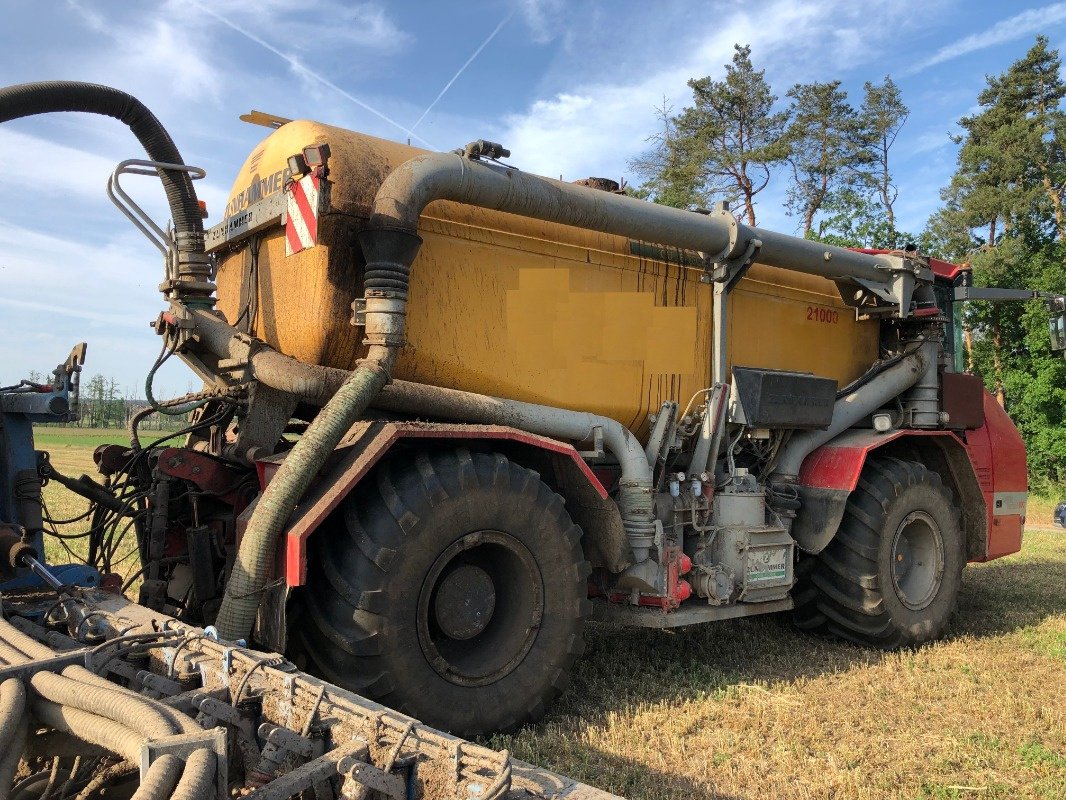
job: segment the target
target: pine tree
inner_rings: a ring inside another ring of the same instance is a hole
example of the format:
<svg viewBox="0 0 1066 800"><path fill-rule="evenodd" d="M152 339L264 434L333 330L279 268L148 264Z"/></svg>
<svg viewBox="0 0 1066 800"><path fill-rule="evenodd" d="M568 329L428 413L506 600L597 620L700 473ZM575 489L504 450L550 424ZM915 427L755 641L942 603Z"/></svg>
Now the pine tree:
<svg viewBox="0 0 1066 800"><path fill-rule="evenodd" d="M795 84L787 94L792 99L791 122L786 132L790 153L791 180L788 195L788 212L801 218L803 235L809 238L814 225L815 217L835 194L850 189L856 180L857 168L865 159L859 116L847 100L847 93L840 88L840 80L826 83Z"/></svg>
<svg viewBox="0 0 1066 800"><path fill-rule="evenodd" d="M675 181L669 185L686 191L692 200L707 205L716 197L742 204L749 224L756 225L754 197L768 186L774 167L784 162L788 154L788 143L784 134L789 118L788 111L773 112L777 98L766 81L764 71L755 70L750 57L750 46L736 45L732 63L726 66L726 76L721 82L708 77L690 80L688 84L693 93L693 104L672 119L674 137L669 143L670 164L674 171L664 176Z"/></svg>
<svg viewBox="0 0 1066 800"><path fill-rule="evenodd" d="M909 110L903 102L900 90L887 74L880 85L869 82L864 83L864 100L860 110L864 157L855 161L854 168L860 170L867 183L874 188L886 219L888 238L880 245L895 249L900 243L895 220L894 205L898 196L898 190L893 181L890 165L891 150L909 115Z"/></svg>
<svg viewBox="0 0 1066 800"><path fill-rule="evenodd" d="M639 188L628 193L643 199L651 199L660 204L681 208L702 204L704 200L697 188L699 180L699 165L687 158L678 140L677 128L672 107L664 96L662 105L654 109L661 129L646 140L653 146L647 151L630 160L628 165L643 181Z"/></svg>
<svg viewBox="0 0 1066 800"><path fill-rule="evenodd" d="M987 78L987 86L978 97L980 110L960 121L958 171L942 194L947 205L929 221L927 242L940 247L940 254L960 261L969 256L977 285L1028 288L1057 292L1066 290L1066 223L1063 203L1066 186L1066 152L1063 147L1064 120L1062 106L1066 88L1060 76L1061 62L1056 51L1048 49L1046 37L1038 37L1033 47L1002 75ZM1049 352L1045 310L1038 304L1014 305L971 303L966 306L965 323L972 332L972 363L1017 423L1028 445L1031 479L1036 486L1066 482L1066 362Z"/></svg>

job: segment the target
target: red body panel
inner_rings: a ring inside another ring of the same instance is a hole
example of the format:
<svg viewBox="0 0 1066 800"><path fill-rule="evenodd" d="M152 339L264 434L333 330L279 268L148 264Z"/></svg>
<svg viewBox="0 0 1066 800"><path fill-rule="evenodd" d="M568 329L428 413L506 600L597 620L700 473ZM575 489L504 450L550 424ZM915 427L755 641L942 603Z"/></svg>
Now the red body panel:
<svg viewBox="0 0 1066 800"><path fill-rule="evenodd" d="M987 446L982 439L974 442L970 449L971 457L989 509L989 530L986 560L1018 552L1021 547L1025 516L1024 506L1018 514L1009 506L1004 508L1000 497L1005 494L1028 493L1026 452L1021 436L1005 411L989 392L984 392L985 427L973 433L987 435Z"/></svg>
<svg viewBox="0 0 1066 800"><path fill-rule="evenodd" d="M949 431L897 430L884 434L864 429L853 429L811 452L802 464L799 477L799 484L815 488L853 491L856 487L867 456L872 451L904 436L914 435L927 436L952 436Z"/></svg>
<svg viewBox="0 0 1066 800"><path fill-rule="evenodd" d="M571 445L508 427L414 422L370 422L356 424L337 449L327 478L312 487L297 508L284 532L284 551L277 569L290 587L303 585L306 579L306 544L308 538L382 457L398 442L405 439L444 439L456 441L492 440L517 442L557 454L572 461L600 497L606 499L609 495L594 473ZM258 464L262 481L269 483L279 460L266 460Z"/></svg>
<svg viewBox="0 0 1066 800"><path fill-rule="evenodd" d="M931 269L936 276L952 281L957 277L960 272L967 268L953 263L930 257L925 260L927 260ZM848 248L856 251L872 255L886 254L899 251L894 251L886 249L866 248Z"/></svg>
<svg viewBox="0 0 1066 800"><path fill-rule="evenodd" d="M852 429L812 452L803 462L799 477L799 484L812 488L851 491L856 487L866 459L871 451L904 437L950 437L963 446L984 499L988 530L984 554L975 560L988 560L1016 552L1020 549L1025 512L1016 513L1017 507L1000 499L1003 494L1014 495L1027 493L1027 475L1025 449L1019 433L1007 414L987 391L983 391L985 418L985 426L962 434L949 431L899 430L881 435L871 430Z"/></svg>

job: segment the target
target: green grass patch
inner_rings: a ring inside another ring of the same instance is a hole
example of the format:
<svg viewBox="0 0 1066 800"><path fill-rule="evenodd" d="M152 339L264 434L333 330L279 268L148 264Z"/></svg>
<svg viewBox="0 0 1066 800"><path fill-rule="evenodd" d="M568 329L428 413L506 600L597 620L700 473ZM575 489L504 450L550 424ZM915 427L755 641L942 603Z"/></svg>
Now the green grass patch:
<svg viewBox="0 0 1066 800"><path fill-rule="evenodd" d="M109 429L103 429L68 427L34 427L34 437L36 449L51 451L57 449L81 448L94 449L100 445L115 443L128 446L128 435L125 430L113 428Z"/></svg>

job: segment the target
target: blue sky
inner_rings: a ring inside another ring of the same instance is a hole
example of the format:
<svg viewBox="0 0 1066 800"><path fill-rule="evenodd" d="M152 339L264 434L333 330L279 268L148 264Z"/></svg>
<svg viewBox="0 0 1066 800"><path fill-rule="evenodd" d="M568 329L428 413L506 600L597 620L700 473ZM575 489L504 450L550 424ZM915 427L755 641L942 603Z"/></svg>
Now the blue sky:
<svg viewBox="0 0 1066 800"><path fill-rule="evenodd" d="M120 87L143 100L170 129L186 161L209 171L199 190L216 223L236 170L265 131L236 119L253 108L292 118L305 117L442 150L479 138L498 140L513 151L512 162L523 169L568 179L627 176L627 161L644 149L663 97L678 110L688 102L687 78L722 74L735 42L752 44L754 59L781 98L793 83L841 79L858 105L863 82L892 74L912 112L893 152L900 196L896 211L903 230L920 230L954 168L956 148L949 139L960 117L973 111L986 74L999 74L1043 33L1060 49L1066 41L1066 3L975 0L751 0L747 2L500 0L476 2L346 2L339 0L224 0L26 2L3 0L1 85L48 79L86 80ZM113 376L136 396L159 345L147 324L161 309L159 255L105 199L103 185L117 161L143 155L124 125L108 119L63 113L0 125L0 384L53 367L81 338L89 342L88 372ZM797 222L783 214L784 177L758 198L758 224L791 233ZM189 371L168 363L157 384L161 396L197 388ZM147 178L132 186L134 195L158 218L166 218L159 183Z"/></svg>

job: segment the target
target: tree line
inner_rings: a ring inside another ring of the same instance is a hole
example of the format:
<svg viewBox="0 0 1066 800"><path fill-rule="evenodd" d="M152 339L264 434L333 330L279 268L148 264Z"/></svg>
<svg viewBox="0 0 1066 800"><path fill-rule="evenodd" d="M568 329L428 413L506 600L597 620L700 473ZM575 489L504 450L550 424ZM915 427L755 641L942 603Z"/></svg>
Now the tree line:
<svg viewBox="0 0 1066 800"><path fill-rule="evenodd" d="M923 254L972 265L975 285L1063 292L1066 288L1066 95L1059 55L1041 35L1027 52L1000 75L986 77L986 86L977 96L977 111L959 121L956 173L940 193L942 204L920 232L899 231L894 207L900 194L893 177L892 149L910 113L890 75L864 84L861 101L854 107L839 80L793 85L781 99L752 61L750 46L738 45L721 81L707 77L689 80L691 103L676 113L665 100L657 111L659 130L649 137L650 148L629 165L643 181L632 194L675 207L708 207L716 200L727 200L749 224L756 225L756 197L775 181L787 181L786 208L805 237L841 246L895 248L915 243ZM981 376L1013 418L1027 441L1031 482L1038 491L1066 484L1066 362L1049 351L1045 309L1038 304L973 303L967 303L962 314L967 368Z"/></svg>
<svg viewBox="0 0 1066 800"><path fill-rule="evenodd" d="M135 396L130 389L122 391L117 380L97 373L79 386L79 418L72 424L78 427L99 428L125 428L134 414L148 407L148 402ZM179 427L185 423L184 418L174 418L153 414L142 421L139 426L141 430L163 430ZM31 372L28 379L36 383L45 383L46 379L41 372ZM43 423L50 425L59 423Z"/></svg>

